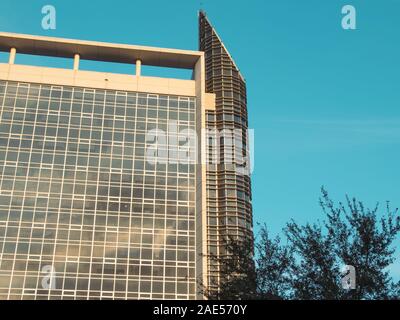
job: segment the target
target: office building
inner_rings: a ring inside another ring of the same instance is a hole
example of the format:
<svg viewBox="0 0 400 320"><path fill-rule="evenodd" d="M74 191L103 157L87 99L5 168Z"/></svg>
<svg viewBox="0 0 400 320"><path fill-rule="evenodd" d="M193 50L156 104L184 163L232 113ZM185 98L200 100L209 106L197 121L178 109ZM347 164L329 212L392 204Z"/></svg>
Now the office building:
<svg viewBox="0 0 400 320"><path fill-rule="evenodd" d="M210 289L217 290L220 278L220 269L216 262L225 255L225 244L233 239L252 238L252 215L250 174L252 169L250 161L249 144L252 140L249 136L248 125L246 83L234 61L217 33L203 11L199 13L199 49L205 53L205 66L206 92L216 94L215 107L206 109L206 125L212 137L215 131L217 135L216 144L207 143L208 156L206 177L207 193L207 225L207 253L215 258L208 259L207 269L209 276L206 283ZM232 145L236 146L232 156L231 149ZM228 131L228 135L222 134Z"/></svg>
<svg viewBox="0 0 400 320"><path fill-rule="evenodd" d="M234 233L239 236L251 234L250 182L247 174L237 173L221 159L219 164L207 163L207 128L247 128L246 98L244 82L229 55L204 15L200 12L200 51L168 49L5 33L0 33L0 51L9 52L8 63L0 63L0 299L201 299L198 288L199 281L205 285L218 276L218 267L210 263L209 252L219 252L218 239L225 233ZM20 54L71 58L71 69L21 65L15 59ZM132 64L132 69L123 74L80 70L80 59ZM188 69L193 71L192 80L145 76L141 65ZM247 137L245 132L242 137L246 148ZM223 142L217 148L224 148Z"/></svg>

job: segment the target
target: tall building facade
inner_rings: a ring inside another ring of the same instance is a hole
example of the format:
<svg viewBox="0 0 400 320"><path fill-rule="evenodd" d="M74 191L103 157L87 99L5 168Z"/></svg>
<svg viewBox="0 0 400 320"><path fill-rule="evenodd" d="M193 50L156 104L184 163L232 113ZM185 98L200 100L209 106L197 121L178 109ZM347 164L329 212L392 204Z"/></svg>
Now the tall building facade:
<svg viewBox="0 0 400 320"><path fill-rule="evenodd" d="M208 259L209 278L207 283L211 290L217 290L220 279L220 269L218 263L226 255L225 248L227 241L234 239L253 238L252 227L251 183L250 178L251 170L250 141L248 125L246 83L234 61L203 11L199 13L199 49L205 53L205 66L206 92L216 94L215 108L206 110L206 125L214 139L215 144L207 143L209 161L207 163L207 253L215 258ZM227 139L223 132L232 132L233 139ZM233 150L233 157L230 150L232 145L237 146ZM216 139L213 133L217 135Z"/></svg>
<svg viewBox="0 0 400 320"><path fill-rule="evenodd" d="M217 58L209 53L209 24L200 13L200 51L190 51L0 33L0 51L9 52L9 62L0 64L0 299L193 299L202 297L198 287L199 282L207 286L218 274L218 267L209 262L210 252L218 251L218 236L233 231L240 236L251 233L250 186L245 174L242 181L223 165L207 164L207 127L223 128L226 118L240 116L247 128L246 104L240 104L241 112L236 112L237 103L219 95L228 89L236 98L236 86L228 87L227 78L218 78ZM65 69L20 65L15 63L17 53L71 58L72 69ZM85 71L80 69L80 59L136 64L124 74ZM141 73L141 65L191 69L193 78L189 80L169 78L147 77ZM245 99L244 81L240 93L240 99Z"/></svg>

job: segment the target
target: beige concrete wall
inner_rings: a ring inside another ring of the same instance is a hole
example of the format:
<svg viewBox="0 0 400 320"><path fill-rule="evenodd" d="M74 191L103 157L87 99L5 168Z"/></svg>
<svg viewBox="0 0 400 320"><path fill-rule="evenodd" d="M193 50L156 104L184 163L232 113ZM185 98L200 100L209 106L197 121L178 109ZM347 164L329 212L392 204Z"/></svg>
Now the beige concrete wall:
<svg viewBox="0 0 400 320"><path fill-rule="evenodd" d="M3 80L27 82L40 83L55 85L75 86L99 89L106 89L126 91L131 91L146 92L158 94L165 94L189 96L196 96L196 86L194 80L187 80L166 78L150 77L130 75L78 70L54 68L20 65L0 64L0 79Z"/></svg>
<svg viewBox="0 0 400 320"><path fill-rule="evenodd" d="M164 48L102 42L60 38L0 32L0 51L9 52L11 48L16 48L17 53L30 54L44 56L49 56L69 58L73 58L75 54L79 54L81 59L88 60L115 62L134 64L137 59L141 60L143 65L148 65L166 67L190 69L193 70L202 53L198 51Z"/></svg>
<svg viewBox="0 0 400 320"><path fill-rule="evenodd" d="M207 110L215 110L216 108L216 95L212 93L205 93L205 99L204 103L206 111Z"/></svg>

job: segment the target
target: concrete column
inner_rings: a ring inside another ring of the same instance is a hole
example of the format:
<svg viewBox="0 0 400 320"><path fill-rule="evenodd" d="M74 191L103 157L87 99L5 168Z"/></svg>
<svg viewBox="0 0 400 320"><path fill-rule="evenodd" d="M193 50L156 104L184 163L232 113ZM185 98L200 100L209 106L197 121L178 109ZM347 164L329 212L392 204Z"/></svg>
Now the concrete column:
<svg viewBox="0 0 400 320"><path fill-rule="evenodd" d="M136 76L138 76L138 78L141 74L141 61L142 60L138 59L136 61Z"/></svg>
<svg viewBox="0 0 400 320"><path fill-rule="evenodd" d="M79 54L75 54L74 57L74 62L73 69L74 71L79 70L80 56Z"/></svg>
<svg viewBox="0 0 400 320"><path fill-rule="evenodd" d="M15 60L16 52L16 48L11 48L9 56L9 64L14 64Z"/></svg>

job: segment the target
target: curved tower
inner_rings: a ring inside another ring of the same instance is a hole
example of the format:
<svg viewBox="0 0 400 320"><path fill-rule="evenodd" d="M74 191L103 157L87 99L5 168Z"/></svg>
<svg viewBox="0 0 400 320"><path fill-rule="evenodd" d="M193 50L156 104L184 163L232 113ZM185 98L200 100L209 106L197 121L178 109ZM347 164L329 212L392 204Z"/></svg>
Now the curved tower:
<svg viewBox="0 0 400 320"><path fill-rule="evenodd" d="M207 93L214 93L216 97L215 110L206 110L206 124L209 134L207 138L207 235L208 254L221 258L224 254L223 240L230 237L241 239L248 237L252 238L252 216L249 145L246 85L245 81L234 61L215 30L202 10L199 14L199 50L205 52L205 76ZM218 288L219 280L219 268L214 259L208 259L208 285L211 290Z"/></svg>

